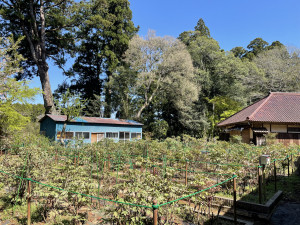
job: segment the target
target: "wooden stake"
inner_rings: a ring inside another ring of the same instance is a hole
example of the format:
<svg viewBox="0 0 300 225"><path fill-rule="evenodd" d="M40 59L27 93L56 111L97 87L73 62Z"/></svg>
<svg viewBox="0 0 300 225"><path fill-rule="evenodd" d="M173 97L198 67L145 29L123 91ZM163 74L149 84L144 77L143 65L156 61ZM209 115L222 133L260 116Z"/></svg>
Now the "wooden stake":
<svg viewBox="0 0 300 225"><path fill-rule="evenodd" d="M290 164L289 155L287 159L288 163L288 178L290 175Z"/></svg>
<svg viewBox="0 0 300 225"><path fill-rule="evenodd" d="M265 167L263 164L262 171L262 181L263 195L263 200L267 199L266 198L266 186L265 171Z"/></svg>
<svg viewBox="0 0 300 225"><path fill-rule="evenodd" d="M274 159L274 180L275 188L275 192L277 192L277 181L276 168L276 162Z"/></svg>
<svg viewBox="0 0 300 225"><path fill-rule="evenodd" d="M262 168L258 167L258 176L259 190L259 203L262 204L262 178L261 169Z"/></svg>
<svg viewBox="0 0 300 225"><path fill-rule="evenodd" d="M237 220L236 207L236 177L234 177L233 180L233 195L234 203L233 201L234 215L234 223L235 225L237 224Z"/></svg>
<svg viewBox="0 0 300 225"><path fill-rule="evenodd" d="M158 208L154 207L155 206L157 205L157 200L153 200L153 221L153 225L158 225Z"/></svg>
<svg viewBox="0 0 300 225"><path fill-rule="evenodd" d="M187 173L188 169L188 162L186 159L186 163L185 174L185 183L186 187L188 184L188 180L187 175L188 177L188 171Z"/></svg>
<svg viewBox="0 0 300 225"><path fill-rule="evenodd" d="M32 181L28 180L28 190L27 205L27 225L31 225L31 182ZM31 178L30 176L27 178Z"/></svg>
<svg viewBox="0 0 300 225"><path fill-rule="evenodd" d="M292 175L294 173L293 168L293 155L291 155L291 163Z"/></svg>

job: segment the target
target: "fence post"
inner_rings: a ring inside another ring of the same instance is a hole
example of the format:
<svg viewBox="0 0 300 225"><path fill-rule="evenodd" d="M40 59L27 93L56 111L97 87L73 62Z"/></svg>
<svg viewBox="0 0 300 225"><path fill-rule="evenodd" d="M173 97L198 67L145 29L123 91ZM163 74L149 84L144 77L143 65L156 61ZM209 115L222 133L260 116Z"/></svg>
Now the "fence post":
<svg viewBox="0 0 300 225"><path fill-rule="evenodd" d="M152 204L153 212L153 225L158 225L158 213L157 200L153 200L153 206Z"/></svg>
<svg viewBox="0 0 300 225"><path fill-rule="evenodd" d="M27 203L27 225L31 225L31 182L32 181L28 180L28 188L27 192L28 190ZM28 178L31 178L29 175Z"/></svg>
<svg viewBox="0 0 300 225"><path fill-rule="evenodd" d="M156 173L156 168L153 164L153 174L155 177Z"/></svg>
<svg viewBox="0 0 300 225"><path fill-rule="evenodd" d="M108 171L110 171L110 158L111 158L109 153L108 158L108 163L107 161Z"/></svg>
<svg viewBox="0 0 300 225"><path fill-rule="evenodd" d="M274 160L274 180L275 188L275 192L277 192L277 181L276 168L276 160Z"/></svg>
<svg viewBox="0 0 300 225"><path fill-rule="evenodd" d="M186 160L186 164L185 173L185 184L187 187L188 183L188 160Z"/></svg>
<svg viewBox="0 0 300 225"><path fill-rule="evenodd" d="M258 170L258 176L259 190L259 203L262 204L262 180L261 169L259 165Z"/></svg>
<svg viewBox="0 0 300 225"><path fill-rule="evenodd" d="M292 175L294 173L293 168L293 154L291 154L291 163Z"/></svg>
<svg viewBox="0 0 300 225"><path fill-rule="evenodd" d="M233 197L234 201L233 203L234 205L233 204L234 210L234 223L235 225L237 224L237 220L236 207L236 176L234 173L233 177L234 175L233 182Z"/></svg>
<svg viewBox="0 0 300 225"><path fill-rule="evenodd" d="M263 200L267 199L266 198L266 185L265 170L265 165L263 165L262 168L262 182L263 196Z"/></svg>
<svg viewBox="0 0 300 225"><path fill-rule="evenodd" d="M290 167L289 163L290 165L289 154L287 158L288 164L288 178L290 175Z"/></svg>

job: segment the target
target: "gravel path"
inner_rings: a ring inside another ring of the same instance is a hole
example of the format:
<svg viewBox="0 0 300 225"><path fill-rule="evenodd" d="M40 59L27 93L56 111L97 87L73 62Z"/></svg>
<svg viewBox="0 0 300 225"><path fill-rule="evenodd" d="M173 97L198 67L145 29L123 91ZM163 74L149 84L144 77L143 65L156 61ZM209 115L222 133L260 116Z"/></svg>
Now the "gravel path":
<svg viewBox="0 0 300 225"><path fill-rule="evenodd" d="M284 202L278 206L272 216L271 221L271 225L300 225L300 203Z"/></svg>

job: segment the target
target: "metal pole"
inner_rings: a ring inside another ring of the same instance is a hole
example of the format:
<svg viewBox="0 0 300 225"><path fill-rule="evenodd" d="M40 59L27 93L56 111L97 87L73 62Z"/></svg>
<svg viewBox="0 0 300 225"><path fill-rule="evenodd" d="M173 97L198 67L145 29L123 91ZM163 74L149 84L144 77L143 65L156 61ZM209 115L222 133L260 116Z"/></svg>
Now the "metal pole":
<svg viewBox="0 0 300 225"><path fill-rule="evenodd" d="M262 204L262 180L261 169L262 168L258 167L258 176L259 190L259 203Z"/></svg>
<svg viewBox="0 0 300 225"><path fill-rule="evenodd" d="M28 189L27 204L27 225L31 225L31 182L32 181L28 180ZM30 176L27 178L31 178Z"/></svg>
<svg viewBox="0 0 300 225"><path fill-rule="evenodd" d="M187 179L188 175L188 162L186 159L186 163L185 174L185 184L187 187L188 183L188 177Z"/></svg>
<svg viewBox="0 0 300 225"><path fill-rule="evenodd" d="M235 225L237 224L237 220L236 207L236 176L234 173L233 184L233 191L234 205L233 204L234 208L234 223Z"/></svg>
<svg viewBox="0 0 300 225"><path fill-rule="evenodd" d="M157 200L153 200L153 207L152 205L153 209L153 225L158 225L158 213Z"/></svg>
<svg viewBox="0 0 300 225"><path fill-rule="evenodd" d="M274 180L275 188L275 192L277 192L277 181L276 168L276 162L274 159Z"/></svg>

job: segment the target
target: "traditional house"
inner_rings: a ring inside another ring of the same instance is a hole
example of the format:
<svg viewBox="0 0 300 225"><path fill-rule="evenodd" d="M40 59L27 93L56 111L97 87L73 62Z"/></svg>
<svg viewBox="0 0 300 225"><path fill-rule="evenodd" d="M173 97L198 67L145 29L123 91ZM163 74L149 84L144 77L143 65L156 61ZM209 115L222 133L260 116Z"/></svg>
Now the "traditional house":
<svg viewBox="0 0 300 225"><path fill-rule="evenodd" d="M64 140L70 140L76 138L82 139L86 143L92 143L100 141L106 138L113 139L116 141L127 141L135 139L142 139L142 128L143 124L137 122L132 120L111 119L107 118L89 117L79 117L71 120L71 122L67 122L66 130ZM62 115L51 115L47 114L39 120L40 124L40 132L46 136L56 141L60 140L60 136L65 122L68 116Z"/></svg>
<svg viewBox="0 0 300 225"><path fill-rule="evenodd" d="M233 135L241 135L243 143L248 143L252 142L257 145L265 144L265 134L270 133L276 133L277 142L282 142L286 145L291 143L300 144L300 93L271 92L268 96L257 102L245 108L228 118L218 124L218 126L224 130L226 134L224 139L228 138Z"/></svg>

